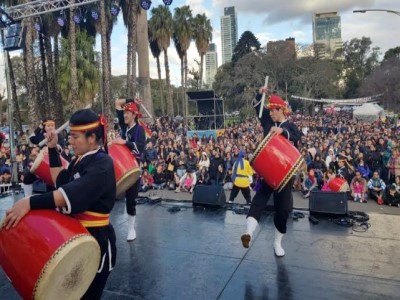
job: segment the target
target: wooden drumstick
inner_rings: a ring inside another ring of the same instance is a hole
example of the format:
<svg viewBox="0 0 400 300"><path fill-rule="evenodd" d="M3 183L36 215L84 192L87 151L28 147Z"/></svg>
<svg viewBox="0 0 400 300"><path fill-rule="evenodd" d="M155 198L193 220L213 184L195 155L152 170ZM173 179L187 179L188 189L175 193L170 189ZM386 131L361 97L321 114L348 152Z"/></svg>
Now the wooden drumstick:
<svg viewBox="0 0 400 300"><path fill-rule="evenodd" d="M153 117L147 109L143 104L144 103L140 103L141 108L143 108L143 109L146 113L151 119L155 119ZM140 99L139 97L139 93L136 93L136 98L139 99Z"/></svg>
<svg viewBox="0 0 400 300"><path fill-rule="evenodd" d="M259 113L259 118L261 119L263 113L265 100L266 94L266 92L263 92L263 94L261 100L260 108ZM267 75L265 79L264 89L265 88L267 88L268 84L269 76Z"/></svg>
<svg viewBox="0 0 400 300"><path fill-rule="evenodd" d="M57 135L61 132L69 125L69 121L66 121L65 123L60 126L60 127L56 129L56 133ZM43 146L43 145L47 143L47 138L46 138L43 140L38 144L39 148ZM90 104L86 106L83 108L86 109L91 108L91 104Z"/></svg>

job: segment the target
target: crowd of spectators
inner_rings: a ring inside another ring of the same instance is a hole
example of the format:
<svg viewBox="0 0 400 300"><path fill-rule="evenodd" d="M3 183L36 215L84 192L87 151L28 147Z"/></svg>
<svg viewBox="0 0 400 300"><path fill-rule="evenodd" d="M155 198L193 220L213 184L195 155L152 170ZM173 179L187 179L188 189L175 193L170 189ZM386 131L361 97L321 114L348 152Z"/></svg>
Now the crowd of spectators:
<svg viewBox="0 0 400 300"><path fill-rule="evenodd" d="M378 204L400 205L400 155L398 141L400 132L394 118L383 118L372 123L353 120L350 112L339 112L334 114L319 113L314 116L290 115L290 120L302 131L303 135L297 147L306 162L296 176L294 188L301 190L306 198L313 189L327 190L327 182L333 178L339 176L347 180L350 188L349 195L353 200L363 202L369 200L376 200ZM216 184L228 189L232 189L232 167L242 149L246 152L245 159L250 160L263 137L262 127L255 117L229 126L218 136L187 135L188 127L178 120L168 117L161 117L149 126L151 131L142 160L144 171L141 178L141 191L152 189L169 189L178 192L192 193L195 185L200 184L209 185ZM16 146L18 177L28 168L37 155L38 147L29 143L29 132L18 134ZM1 182L9 182L11 175L9 149L3 144L0 155ZM70 162L74 154L68 143L67 133L63 132L65 146L61 154ZM109 134L110 139L118 135L118 127ZM257 179L255 174L253 186Z"/></svg>

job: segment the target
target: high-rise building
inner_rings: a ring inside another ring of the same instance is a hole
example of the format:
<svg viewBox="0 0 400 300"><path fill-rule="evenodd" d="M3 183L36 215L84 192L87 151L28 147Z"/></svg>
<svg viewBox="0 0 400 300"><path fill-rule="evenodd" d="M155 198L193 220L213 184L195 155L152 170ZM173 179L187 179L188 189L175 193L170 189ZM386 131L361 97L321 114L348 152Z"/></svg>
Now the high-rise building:
<svg viewBox="0 0 400 300"><path fill-rule="evenodd" d="M318 57L325 58L333 58L341 56L341 52L343 45L341 34L341 18L338 12L328 12L326 13L315 13L313 16L313 40L315 48L315 53Z"/></svg>
<svg viewBox="0 0 400 300"><path fill-rule="evenodd" d="M207 87L207 88L212 89L212 85L214 81L218 66L217 51L215 43L210 43L206 54L205 57L205 83Z"/></svg>
<svg viewBox="0 0 400 300"><path fill-rule="evenodd" d="M235 10L235 7L224 7L224 16L221 17L221 32L222 54L222 64L224 64L231 61L234 49L237 43L238 37L237 22L237 18Z"/></svg>

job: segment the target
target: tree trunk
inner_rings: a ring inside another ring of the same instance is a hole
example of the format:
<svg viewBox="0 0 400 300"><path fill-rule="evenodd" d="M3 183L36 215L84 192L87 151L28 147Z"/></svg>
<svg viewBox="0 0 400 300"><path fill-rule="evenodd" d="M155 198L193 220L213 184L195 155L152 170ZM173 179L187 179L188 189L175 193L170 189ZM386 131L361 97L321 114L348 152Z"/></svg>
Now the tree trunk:
<svg viewBox="0 0 400 300"><path fill-rule="evenodd" d="M48 37L45 41L45 46L47 63L48 77L49 78L48 83L48 88L50 97L49 98L49 106L50 116L54 118L57 124L62 124L63 120L61 116L57 113L58 111L57 105L62 107L61 100L57 91L56 86L56 82L59 78L55 76L54 64L52 55L53 51L51 41Z"/></svg>
<svg viewBox="0 0 400 300"><path fill-rule="evenodd" d="M77 67L76 36L76 27L73 19L75 10L74 6L70 8L69 25L69 31L70 53L70 85L69 102L68 104L74 112L77 109L78 105L79 94L78 89Z"/></svg>
<svg viewBox="0 0 400 300"><path fill-rule="evenodd" d="M183 88L183 96L185 103L185 111L186 119L189 114L188 102L185 100L187 100L186 96L187 86L188 68L187 51L186 52L184 56L184 84L182 88Z"/></svg>
<svg viewBox="0 0 400 300"><path fill-rule="evenodd" d="M15 128L13 129L17 130L22 131L22 123L20 109L17 94L17 89L15 81L14 73L9 53L7 52L8 67L9 69L11 89L12 95L12 99L14 108L13 112L13 116L15 120Z"/></svg>
<svg viewBox="0 0 400 300"><path fill-rule="evenodd" d="M138 74L138 89L141 96L143 100L143 104L154 118L154 108L152 99L151 94L150 75L149 66L149 53L148 30L147 11L140 8L137 14L137 40Z"/></svg>
<svg viewBox="0 0 400 300"><path fill-rule="evenodd" d="M185 105L184 88L183 90L184 82L184 55L181 60L181 85L180 89L181 95L182 113L182 115L185 119L186 115L185 113L186 109ZM178 94L179 92L179 88L177 92Z"/></svg>
<svg viewBox="0 0 400 300"><path fill-rule="evenodd" d="M38 34L39 38L40 57L41 65L41 73L42 75L40 79L40 92L41 90L40 97L40 101L42 104L41 106L42 114L46 117L44 118L51 116L51 114L48 116L47 115L52 112L50 111L48 83L46 60L45 41L44 41L46 34L44 30L42 34Z"/></svg>
<svg viewBox="0 0 400 300"><path fill-rule="evenodd" d="M171 91L170 77L170 73L168 59L167 49L165 49L164 52L164 58L166 75L167 93L167 114L172 117L174 117L174 109Z"/></svg>
<svg viewBox="0 0 400 300"><path fill-rule="evenodd" d="M26 64L25 68L26 70L27 94L29 95L28 100L28 118L31 125L36 126L39 122L41 116L39 116L37 88L36 84L35 67L34 65L33 42L34 31L32 18L26 18L26 29L25 48L23 52L25 56L25 60Z"/></svg>
<svg viewBox="0 0 400 300"><path fill-rule="evenodd" d="M59 53L59 40L58 35L55 35L54 38L54 86L57 100L55 108L55 120L61 122L60 124L64 122L64 117L63 112L64 102L61 96L59 85L59 62L60 58Z"/></svg>
<svg viewBox="0 0 400 300"><path fill-rule="evenodd" d="M164 95L163 91L163 87L161 75L161 68L160 61L159 57L156 58L157 64L158 75L159 83L159 92L160 96L161 112L162 116L164 116L166 112L165 109L165 104L163 95Z"/></svg>
<svg viewBox="0 0 400 300"><path fill-rule="evenodd" d="M200 61L199 74L200 72L199 77L199 87L202 88L203 86L203 70L204 58L204 54L201 54L201 59Z"/></svg>
<svg viewBox="0 0 400 300"><path fill-rule="evenodd" d="M102 61L102 76L103 98L103 103L104 113L108 119L109 129L111 129L113 117L111 110L111 98L110 81L111 75L109 47L108 21L106 17L106 9L104 1L99 1L100 9L100 17L101 39Z"/></svg>

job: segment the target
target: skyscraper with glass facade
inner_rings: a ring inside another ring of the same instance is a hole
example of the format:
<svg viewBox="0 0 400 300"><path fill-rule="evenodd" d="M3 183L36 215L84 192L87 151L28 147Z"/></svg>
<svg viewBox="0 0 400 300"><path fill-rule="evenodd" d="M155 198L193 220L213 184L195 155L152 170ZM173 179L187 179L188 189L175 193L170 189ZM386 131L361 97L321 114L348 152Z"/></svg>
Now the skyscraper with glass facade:
<svg viewBox="0 0 400 300"><path fill-rule="evenodd" d="M224 64L231 61L234 49L236 45L238 38L237 22L237 18L235 10L235 7L224 7L224 16L221 17L221 33L222 55L222 64Z"/></svg>
<svg viewBox="0 0 400 300"><path fill-rule="evenodd" d="M212 85L214 81L218 66L218 62L216 46L215 43L210 43L208 47L208 50L205 56L205 83L207 87L207 88L212 89Z"/></svg>
<svg viewBox="0 0 400 300"><path fill-rule="evenodd" d="M313 40L315 49L315 53L318 57L323 58L331 58L340 57L343 44L341 36L341 18L338 12L329 12L325 13L315 13L313 16Z"/></svg>

